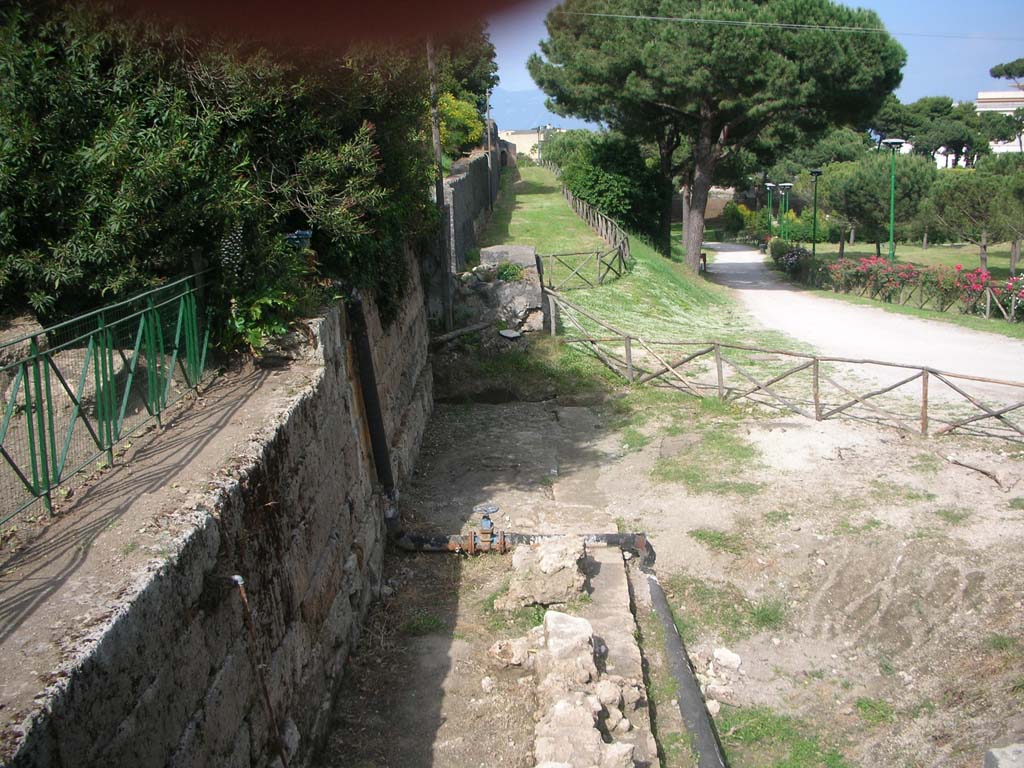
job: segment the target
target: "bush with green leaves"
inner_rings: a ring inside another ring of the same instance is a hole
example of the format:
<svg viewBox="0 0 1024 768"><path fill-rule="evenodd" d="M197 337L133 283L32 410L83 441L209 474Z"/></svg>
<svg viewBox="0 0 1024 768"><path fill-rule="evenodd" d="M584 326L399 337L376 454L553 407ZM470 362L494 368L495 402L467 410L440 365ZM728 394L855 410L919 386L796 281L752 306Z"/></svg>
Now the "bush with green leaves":
<svg viewBox="0 0 1024 768"><path fill-rule="evenodd" d="M586 131L581 129L547 134L544 144L544 158L561 168L561 182L576 196L638 233L652 236L656 235L660 202L655 170L638 145L617 133Z"/></svg>
<svg viewBox="0 0 1024 768"><path fill-rule="evenodd" d="M443 150L450 157L458 157L479 144L484 134L484 124L477 112L475 105L468 101L460 99L449 93L444 93L439 97L438 106L440 121L440 137Z"/></svg>
<svg viewBox="0 0 1024 768"><path fill-rule="evenodd" d="M737 235L745 227L745 217L744 212L745 206L737 205L734 201L729 201L725 206L722 213L722 227L726 234L733 236Z"/></svg>
<svg viewBox="0 0 1024 768"><path fill-rule="evenodd" d="M192 271L205 261L214 326L224 344L251 344L261 329L270 330L309 299L310 289L335 281L374 292L386 319L395 313L408 279L407 243L427 242L438 223L429 195L431 176L426 70L421 56L395 50L354 48L334 56L277 55L261 49L194 40L182 34L126 22L104 5L45 3L17 0L0 8L0 270L0 304L10 311L31 311L46 323ZM284 241L285 233L312 229L310 249L299 250ZM445 57L453 89L459 85L458 55ZM494 77L485 66L466 83ZM221 246L233 240L229 254Z"/></svg>
<svg viewBox="0 0 1024 768"><path fill-rule="evenodd" d="M522 280L524 275L523 267L517 264L509 262L502 262L497 265L495 272L496 279L507 282L517 282Z"/></svg>
<svg viewBox="0 0 1024 768"><path fill-rule="evenodd" d="M790 242L781 238L776 237L770 241L769 252L774 263L779 264L783 256L791 250L792 246Z"/></svg>

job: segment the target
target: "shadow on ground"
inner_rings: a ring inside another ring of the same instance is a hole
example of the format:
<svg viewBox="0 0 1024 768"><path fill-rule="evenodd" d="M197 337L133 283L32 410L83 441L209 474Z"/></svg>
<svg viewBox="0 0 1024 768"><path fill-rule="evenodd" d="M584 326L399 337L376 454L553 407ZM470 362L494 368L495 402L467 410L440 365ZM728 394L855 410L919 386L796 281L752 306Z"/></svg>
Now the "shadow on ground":
<svg viewBox="0 0 1024 768"><path fill-rule="evenodd" d="M0 648L50 597L75 576L88 557L96 539L102 532L115 525L130 508L147 494L154 493L176 481L189 479L183 472L190 464L243 408L266 377L266 372L256 371L230 381L217 380L204 395L205 406L184 405L160 431L153 430L135 439L138 447L82 490L72 504L28 542L0 564Z"/></svg>
<svg viewBox="0 0 1024 768"><path fill-rule="evenodd" d="M333 731L321 756L320 768L433 766L447 768L482 765L518 768L532 767L533 687L518 684L519 673L488 666L486 651L496 639L520 635L540 620L535 609L524 609L508 617L493 610L493 599L507 584L509 556L491 555L469 558L448 554L417 554L391 550L386 559L386 592L396 590L371 612L360 647L350 664L334 715ZM487 502L501 507L494 523L501 529L534 533L615 531L594 482L610 455L608 442L615 429L595 408L547 400L534 402L438 402L425 435L415 475L404 490L400 503L403 526L411 530L449 534L474 530L479 520L472 507ZM444 397L458 401L461 394L450 382ZM465 395L470 398L481 382L466 380Z"/></svg>

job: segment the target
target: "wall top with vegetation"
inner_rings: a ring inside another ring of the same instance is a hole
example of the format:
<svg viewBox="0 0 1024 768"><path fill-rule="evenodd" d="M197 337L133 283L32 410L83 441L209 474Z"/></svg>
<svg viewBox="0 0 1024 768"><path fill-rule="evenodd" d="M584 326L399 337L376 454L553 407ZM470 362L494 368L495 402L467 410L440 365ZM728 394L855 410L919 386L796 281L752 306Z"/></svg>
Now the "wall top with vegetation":
<svg viewBox="0 0 1024 768"><path fill-rule="evenodd" d="M252 341L249 331L313 308L335 280L375 292L386 317L394 313L410 276L402 245L431 237L439 221L429 196L433 171L430 150L428 82L425 49L351 48L333 58L305 53L274 54L251 46L197 40L186 33L123 20L102 6L14 1L0 9L0 138L0 304L9 312L33 312L43 325L208 266L211 304L226 348ZM496 82L493 48L480 28L439 47L438 77L448 117L444 132L454 152L470 139L487 91ZM294 231L310 231L309 239L287 240Z"/></svg>

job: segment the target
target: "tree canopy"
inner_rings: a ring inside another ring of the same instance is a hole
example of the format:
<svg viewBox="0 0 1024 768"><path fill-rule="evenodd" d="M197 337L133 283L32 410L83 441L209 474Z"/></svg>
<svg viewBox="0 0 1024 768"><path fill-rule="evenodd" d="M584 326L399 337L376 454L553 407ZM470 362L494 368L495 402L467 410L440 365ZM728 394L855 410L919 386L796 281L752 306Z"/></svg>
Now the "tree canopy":
<svg viewBox="0 0 1024 768"><path fill-rule="evenodd" d="M527 64L534 79L549 97L549 106L558 113L602 122L631 138L657 146L661 189L670 193L675 178L680 178L688 191L687 261L696 270L703 230L704 212L710 187L736 158L747 152L765 165L802 133L821 133L833 126L867 120L900 81L905 52L886 32L875 13L847 8L826 0L783 0L765 4L754 0L567 0L547 16L548 37ZM879 33L853 36L812 29L791 30L757 23L875 27ZM674 22L663 17L723 19L752 24L727 25ZM661 216L660 243L666 249L670 230L670 203L666 203ZM662 17L658 20L608 17L589 14Z"/></svg>
<svg viewBox="0 0 1024 768"><path fill-rule="evenodd" d="M990 76L999 79L1009 79L1019 86L1021 80L1024 80L1024 58L1019 58L1015 60L993 66L990 70Z"/></svg>
<svg viewBox="0 0 1024 768"><path fill-rule="evenodd" d="M308 284L331 277L376 292L385 313L394 309L408 278L404 247L437 226L436 208L431 204L426 71L422 51L351 48L333 58L291 51L281 56L255 47L210 42L126 22L101 6L19 1L0 8L0 278L0 303L8 312L32 308L44 322L192 271L198 256L215 270L206 282L220 292L210 303L239 312L263 299L293 305ZM445 81L469 112L467 133L481 129L478 111L494 78L493 47L481 30L465 42L447 41ZM284 234L298 229L312 229L312 249L303 253L287 244ZM229 241L242 243L241 253L220 246Z"/></svg>

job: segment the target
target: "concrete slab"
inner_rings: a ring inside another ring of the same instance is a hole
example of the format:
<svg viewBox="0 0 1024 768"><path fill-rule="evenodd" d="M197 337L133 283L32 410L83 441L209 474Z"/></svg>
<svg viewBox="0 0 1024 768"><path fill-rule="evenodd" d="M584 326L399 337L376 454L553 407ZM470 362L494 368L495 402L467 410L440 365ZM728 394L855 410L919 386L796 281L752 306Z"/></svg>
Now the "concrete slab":
<svg viewBox="0 0 1024 768"><path fill-rule="evenodd" d="M1005 747L992 749L987 752L984 761L984 768L1024 768L1024 744L1017 743Z"/></svg>
<svg viewBox="0 0 1024 768"><path fill-rule="evenodd" d="M536 250L534 246L511 245L496 245L480 248L480 263L487 265L496 265L503 262L507 262L526 267L536 267Z"/></svg>

